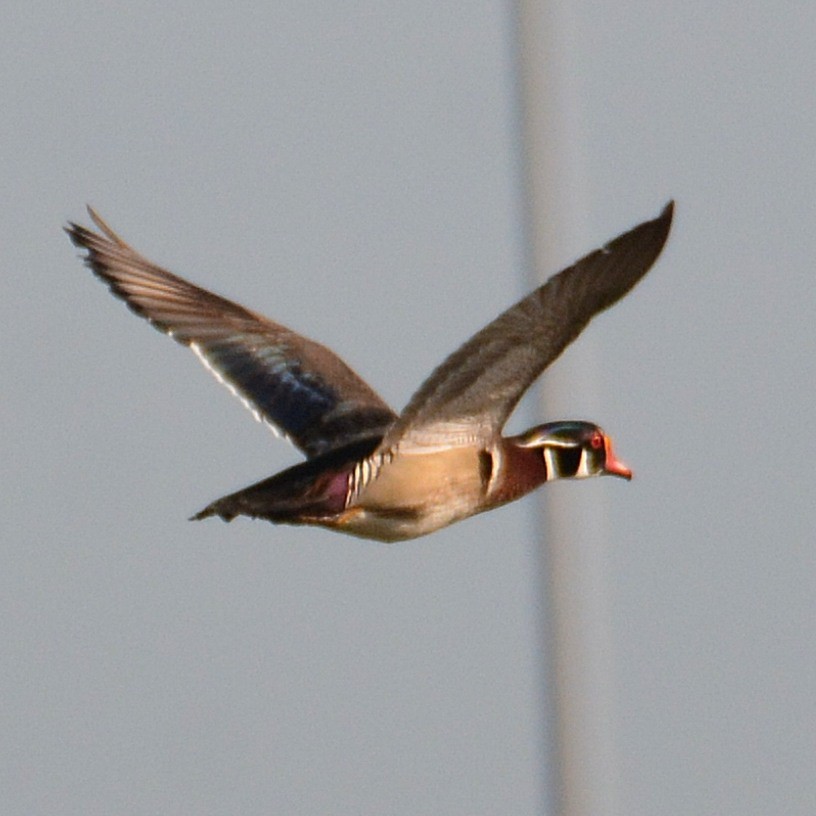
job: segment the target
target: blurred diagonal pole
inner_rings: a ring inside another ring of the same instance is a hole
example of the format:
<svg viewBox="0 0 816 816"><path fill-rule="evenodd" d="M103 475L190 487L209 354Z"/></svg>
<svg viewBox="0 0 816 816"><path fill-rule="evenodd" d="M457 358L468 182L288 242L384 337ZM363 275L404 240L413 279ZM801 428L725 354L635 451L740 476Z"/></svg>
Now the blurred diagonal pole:
<svg viewBox="0 0 816 816"><path fill-rule="evenodd" d="M605 585L604 513L602 504L587 501L587 494L555 484L543 491L544 539L542 596L547 600L542 630L548 642L545 652L550 731L549 753L552 776L547 785L550 812L562 816L614 816L618 811L611 700L612 667ZM575 30L572 7L568 0L516 0L517 68L522 180L529 264L541 280L591 248L582 227L589 202L581 111L581 91L572 57ZM597 362L590 338L583 337L547 377L542 400L544 418L561 418L580 412L591 400Z"/></svg>

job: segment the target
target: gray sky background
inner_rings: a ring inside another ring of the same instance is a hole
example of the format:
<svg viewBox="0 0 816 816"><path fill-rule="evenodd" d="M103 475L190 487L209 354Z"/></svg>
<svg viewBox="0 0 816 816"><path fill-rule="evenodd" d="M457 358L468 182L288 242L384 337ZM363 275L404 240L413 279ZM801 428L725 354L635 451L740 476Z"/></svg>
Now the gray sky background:
<svg viewBox="0 0 816 816"><path fill-rule="evenodd" d="M0 31L2 334L0 585L0 811L11 814L538 813L553 803L546 613L541 577L547 517L536 497L411 543L388 547L312 530L245 522L190 524L185 518L213 498L296 462L296 452L272 437L183 350L134 317L82 268L60 227L91 203L136 247L161 264L333 347L395 406L401 406L434 364L533 285L525 238L512 6L501 2L154 4L32 3L7 8ZM805 2L552 3L562 121L553 144L563 152L550 197L566 228L548 238L548 274L677 199L678 211L669 247L652 274L627 300L596 322L545 378L547 415L530 399L510 428L560 416L595 418L611 433L637 478L548 487L581 517L599 512L605 546L601 566L616 793L603 814L813 814L816 740L814 405L816 206L815 11Z"/></svg>

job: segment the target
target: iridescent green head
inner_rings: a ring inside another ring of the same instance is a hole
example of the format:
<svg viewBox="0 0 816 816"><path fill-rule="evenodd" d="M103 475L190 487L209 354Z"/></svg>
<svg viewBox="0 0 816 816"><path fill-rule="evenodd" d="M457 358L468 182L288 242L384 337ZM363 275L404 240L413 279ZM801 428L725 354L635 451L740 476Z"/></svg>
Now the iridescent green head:
<svg viewBox="0 0 816 816"><path fill-rule="evenodd" d="M611 440L597 425L586 421L568 420L552 422L537 426L514 438L512 442L520 447L540 449L545 468L547 481L562 478L584 478L601 475L614 475L628 480L632 478L632 471L615 457Z"/></svg>

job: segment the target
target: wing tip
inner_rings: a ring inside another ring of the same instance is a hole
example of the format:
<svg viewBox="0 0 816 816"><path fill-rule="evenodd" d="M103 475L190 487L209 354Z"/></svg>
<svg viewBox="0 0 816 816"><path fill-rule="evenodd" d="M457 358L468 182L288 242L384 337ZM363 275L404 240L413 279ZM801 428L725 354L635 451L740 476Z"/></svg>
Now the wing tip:
<svg viewBox="0 0 816 816"><path fill-rule="evenodd" d="M675 206L675 199L670 199L666 204L659 215L655 220L660 223L665 223L667 228L672 224Z"/></svg>
<svg viewBox="0 0 816 816"><path fill-rule="evenodd" d="M92 222L101 234L95 233L90 229L72 221L68 222L63 228L73 243L81 248L89 249L89 242L102 239L110 242L121 248L133 251L131 247L120 237L90 204L86 204L86 210Z"/></svg>

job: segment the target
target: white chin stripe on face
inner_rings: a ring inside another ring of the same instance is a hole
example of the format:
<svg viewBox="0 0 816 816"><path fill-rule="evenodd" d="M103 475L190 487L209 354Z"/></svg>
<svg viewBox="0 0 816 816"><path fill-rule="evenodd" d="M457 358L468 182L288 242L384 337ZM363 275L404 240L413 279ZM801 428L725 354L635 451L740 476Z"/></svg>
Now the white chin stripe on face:
<svg viewBox="0 0 816 816"><path fill-rule="evenodd" d="M582 449L578 468L575 474L576 478L586 477L590 476L589 463L589 457L587 449Z"/></svg>

